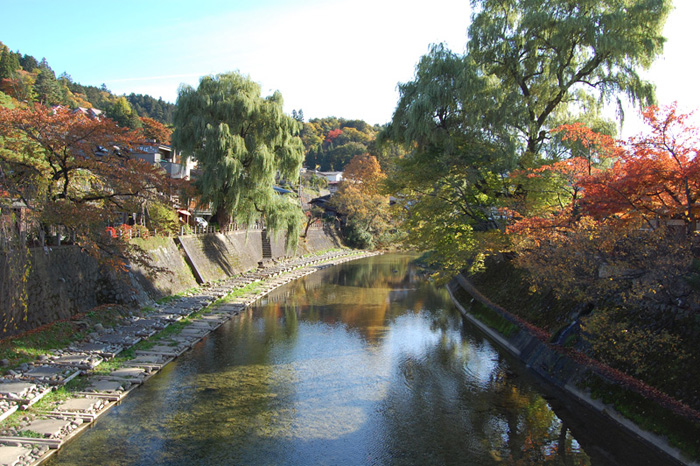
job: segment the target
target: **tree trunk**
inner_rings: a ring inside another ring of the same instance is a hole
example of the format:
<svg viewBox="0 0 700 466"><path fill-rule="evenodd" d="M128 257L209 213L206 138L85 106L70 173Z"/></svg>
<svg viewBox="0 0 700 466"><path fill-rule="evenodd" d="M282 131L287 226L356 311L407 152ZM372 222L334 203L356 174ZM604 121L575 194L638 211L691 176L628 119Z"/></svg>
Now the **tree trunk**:
<svg viewBox="0 0 700 466"><path fill-rule="evenodd" d="M222 207L218 207L215 216L217 222L220 230L225 230L232 222L232 217L229 211Z"/></svg>

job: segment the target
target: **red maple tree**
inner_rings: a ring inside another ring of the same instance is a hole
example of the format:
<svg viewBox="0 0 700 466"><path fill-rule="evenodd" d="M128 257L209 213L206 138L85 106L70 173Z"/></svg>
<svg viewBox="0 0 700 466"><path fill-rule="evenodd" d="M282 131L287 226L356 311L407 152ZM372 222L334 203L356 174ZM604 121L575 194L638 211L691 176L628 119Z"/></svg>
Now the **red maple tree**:
<svg viewBox="0 0 700 466"><path fill-rule="evenodd" d="M73 112L65 108L48 108L37 105L15 108L0 108L0 190L8 193L6 200L21 201L42 228L52 225L61 225L74 233L78 242L87 252L110 261L115 265L122 264L134 249L104 233L105 226L122 212L138 212L145 203L164 199L168 181L160 169L130 156L131 151L144 145L142 134L117 126L110 118L91 119L79 112Z"/></svg>

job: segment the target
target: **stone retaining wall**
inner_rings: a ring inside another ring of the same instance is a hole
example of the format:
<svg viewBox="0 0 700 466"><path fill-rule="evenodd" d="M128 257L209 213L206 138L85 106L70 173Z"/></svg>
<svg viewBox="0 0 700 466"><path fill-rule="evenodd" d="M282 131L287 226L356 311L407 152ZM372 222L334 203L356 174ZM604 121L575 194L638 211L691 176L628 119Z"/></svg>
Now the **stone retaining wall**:
<svg viewBox="0 0 700 466"><path fill-rule="evenodd" d="M262 257L262 244L261 231L242 231L225 234L213 234L182 236L177 239L182 246L198 282L203 283L220 280L229 276L241 273L257 266Z"/></svg>
<svg viewBox="0 0 700 466"><path fill-rule="evenodd" d="M29 274L24 278L16 260L0 254L0 338L23 332L57 320L68 319L77 313L84 312L103 304L145 305L150 301L195 287L198 283L215 281L256 268L262 259L262 232L257 229L247 232L235 232L227 234L211 234L173 238L155 238L143 241L140 245L148 251L159 273L150 276L146 270L135 266L127 273L102 270L97 262L74 246L36 248L30 249ZM341 246L338 238L330 232L318 229L309 231L307 241L301 240L295 255L302 255ZM27 313L13 313L12 297L22 282L26 282ZM273 259L287 256L284 247L284 236L272 239Z"/></svg>
<svg viewBox="0 0 700 466"><path fill-rule="evenodd" d="M99 284L99 268L97 263L89 257L83 254L75 247L64 246L51 248L30 248L29 274L23 278L22 263L5 255L0 256L2 271L0 278L1 302L3 317L2 321L4 334L11 334L36 327L50 321L68 318L77 310L93 308L98 304L95 291ZM20 312L16 305L13 310L12 303L17 301L12 298L24 285L26 292L26 302L29 313Z"/></svg>
<svg viewBox="0 0 700 466"><path fill-rule="evenodd" d="M262 258L262 230L252 230L247 232L243 231L224 234L215 234L183 236L178 239L189 261L197 281L203 283L220 280L232 275L240 274L258 266ZM309 231L306 239L302 238L296 251L290 252L285 250L285 235L271 236L272 256L274 260L289 256L299 256L324 250L341 247L340 240L329 230L315 229Z"/></svg>

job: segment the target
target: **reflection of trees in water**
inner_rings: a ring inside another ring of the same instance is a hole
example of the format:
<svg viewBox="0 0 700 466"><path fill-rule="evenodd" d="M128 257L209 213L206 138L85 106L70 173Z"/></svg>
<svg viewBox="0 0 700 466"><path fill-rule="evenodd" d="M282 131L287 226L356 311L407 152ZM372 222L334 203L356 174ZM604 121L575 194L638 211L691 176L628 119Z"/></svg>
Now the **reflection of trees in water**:
<svg viewBox="0 0 700 466"><path fill-rule="evenodd" d="M293 338L302 314L305 321L344 325L357 333L370 344L379 346L394 319L409 312L429 312L431 330L441 336L440 343L425 350L420 356L406 358L399 364L398 373L381 410L381 421L385 432L380 437L391 463L412 464L446 464L463 457L468 464L543 464L580 465L589 464L589 459L578 447L565 425L557 418L545 400L524 388L503 369L503 364L492 362L495 352L473 342L469 344L462 341L460 317L453 311L445 288L437 289L416 273L408 256L382 256L328 269L294 282L270 296L263 312L269 338Z"/></svg>
<svg viewBox="0 0 700 466"><path fill-rule="evenodd" d="M424 293L415 294L413 290L418 286L422 286L408 255L391 255L374 257L337 267L332 267L291 283L281 290L268 296L265 313L275 314L279 318L291 318L293 312L297 318L303 313L305 320L334 324L341 323L360 334L368 343L375 344L379 342L387 329L387 325L394 316L404 313L406 309L423 310ZM411 296L410 304L407 300Z"/></svg>
<svg viewBox="0 0 700 466"><path fill-rule="evenodd" d="M468 346L444 334L441 341L418 358L405 358L398 367L398 373L384 404L382 414L385 431L383 438L387 444L386 449L398 463L404 463L403 459L412 458L407 464L447 464L460 457L465 464L491 464L495 463L531 465L535 464L590 465L589 457L580 450L565 425L558 419L545 400L524 388L503 369L503 365L492 361L493 351L484 351L474 344Z"/></svg>

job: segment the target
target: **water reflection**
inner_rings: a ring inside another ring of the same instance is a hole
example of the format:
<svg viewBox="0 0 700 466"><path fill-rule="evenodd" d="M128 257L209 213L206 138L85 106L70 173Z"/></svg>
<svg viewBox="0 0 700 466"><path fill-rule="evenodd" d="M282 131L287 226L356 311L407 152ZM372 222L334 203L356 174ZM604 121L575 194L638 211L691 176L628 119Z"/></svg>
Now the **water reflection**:
<svg viewBox="0 0 700 466"><path fill-rule="evenodd" d="M328 269L279 289L236 320L231 321L134 393L121 405L103 417L94 428L66 447L52 464L290 464L385 464L389 465L462 464L535 464L588 465L591 460L548 404L484 339L466 333L444 290L432 288L410 265L408 256L383 256Z"/></svg>

